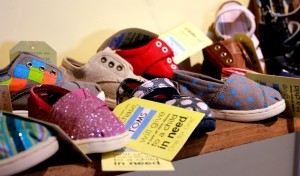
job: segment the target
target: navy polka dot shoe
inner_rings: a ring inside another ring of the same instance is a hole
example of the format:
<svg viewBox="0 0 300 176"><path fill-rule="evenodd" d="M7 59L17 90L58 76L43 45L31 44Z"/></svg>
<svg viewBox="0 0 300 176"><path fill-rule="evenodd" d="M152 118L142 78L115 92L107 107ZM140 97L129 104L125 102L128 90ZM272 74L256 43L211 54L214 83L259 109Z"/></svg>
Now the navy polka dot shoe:
<svg viewBox="0 0 300 176"><path fill-rule="evenodd" d="M201 99L192 97L185 96L181 96L171 80L167 78L157 78L144 82L132 78L128 78L123 80L117 90L117 104L121 103L125 101L130 98L135 97L149 100L162 103L168 104L174 106L176 106L187 109L204 113L205 115L199 124L196 129L197 132L209 132L215 130L216 126L215 118L211 114L210 109Z"/></svg>
<svg viewBox="0 0 300 176"><path fill-rule="evenodd" d="M277 115L284 111L286 106L285 101L277 90L267 86L261 85L239 74L233 74L225 81L220 80L204 75L183 70L179 70L174 72L172 80L176 82L181 95L188 96L192 96L200 98L209 106L213 117L220 119L243 122L252 122L267 119Z"/></svg>

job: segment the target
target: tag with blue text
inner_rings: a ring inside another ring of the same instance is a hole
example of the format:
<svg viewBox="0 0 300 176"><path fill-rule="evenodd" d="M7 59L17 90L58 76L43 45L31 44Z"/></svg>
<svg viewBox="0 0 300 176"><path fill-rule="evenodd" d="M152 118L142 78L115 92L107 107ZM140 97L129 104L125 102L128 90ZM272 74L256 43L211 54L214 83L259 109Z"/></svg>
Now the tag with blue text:
<svg viewBox="0 0 300 176"><path fill-rule="evenodd" d="M173 159L185 143L191 134L204 116L204 113L193 111L178 107L165 104L137 98L134 97L118 105L113 111L118 118L125 124L126 128L131 134L131 141L126 147L137 151L158 157L170 161Z"/></svg>

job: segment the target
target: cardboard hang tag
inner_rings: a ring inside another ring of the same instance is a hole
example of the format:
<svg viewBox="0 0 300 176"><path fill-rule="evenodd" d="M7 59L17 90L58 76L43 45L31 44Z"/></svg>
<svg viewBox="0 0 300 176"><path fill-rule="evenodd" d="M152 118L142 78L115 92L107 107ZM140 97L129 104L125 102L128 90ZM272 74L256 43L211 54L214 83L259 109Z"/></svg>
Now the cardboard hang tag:
<svg viewBox="0 0 300 176"><path fill-rule="evenodd" d="M171 171L175 170L171 162L149 155L129 149L123 149L125 150L120 150L112 152L104 153L102 156L101 165L102 163L102 170L105 171Z"/></svg>
<svg viewBox="0 0 300 176"><path fill-rule="evenodd" d="M204 116L204 113L193 111L186 109L161 103L150 101L134 97L118 105L113 111L116 116L124 123L126 128L131 134L131 139L129 143L126 147L134 150L164 159L170 161L172 160L183 146L191 134Z"/></svg>
<svg viewBox="0 0 300 176"><path fill-rule="evenodd" d="M213 43L209 37L204 33L197 28L194 24L188 21L178 26L163 34L159 35L159 38L168 44L173 51L174 55L173 59L176 64L178 64L182 62L198 52L201 52L203 48L207 47Z"/></svg>
<svg viewBox="0 0 300 176"><path fill-rule="evenodd" d="M13 48L10 49L10 61L14 60L21 52L26 52L31 53L44 59L49 63L55 65L57 65L57 55L56 51L45 42L41 41L20 41L20 42L16 44Z"/></svg>
<svg viewBox="0 0 300 176"><path fill-rule="evenodd" d="M255 81L263 85L265 85L273 88L280 92L280 93L286 104L286 108L282 115L285 115L295 117L300 117L300 80L299 78L295 78L279 76L260 74L258 74L246 73L246 77Z"/></svg>
<svg viewBox="0 0 300 176"><path fill-rule="evenodd" d="M9 87L8 85L3 85L5 84L1 85L0 83L0 110L2 110L6 111L11 112L13 111L11 99Z"/></svg>
<svg viewBox="0 0 300 176"><path fill-rule="evenodd" d="M247 34L243 33L236 33L234 36L234 40L241 43L244 47L249 55L253 64L254 70L255 71L259 73L264 73L264 68L262 68L262 65L265 65L260 62L262 62L259 58L256 51L255 47L251 39L251 38L248 37Z"/></svg>

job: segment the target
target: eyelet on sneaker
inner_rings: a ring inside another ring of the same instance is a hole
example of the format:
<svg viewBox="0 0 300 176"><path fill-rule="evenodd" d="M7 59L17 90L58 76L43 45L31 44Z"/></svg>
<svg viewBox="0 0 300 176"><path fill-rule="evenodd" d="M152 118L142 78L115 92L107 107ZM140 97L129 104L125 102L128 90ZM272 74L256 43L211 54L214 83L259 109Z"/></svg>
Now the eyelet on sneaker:
<svg viewBox="0 0 300 176"><path fill-rule="evenodd" d="M114 67L114 63L113 62L109 62L108 65L110 68Z"/></svg>
<svg viewBox="0 0 300 176"><path fill-rule="evenodd" d="M233 59L229 58L227 60L226 58L226 63L231 64L233 61Z"/></svg>
<svg viewBox="0 0 300 176"><path fill-rule="evenodd" d="M157 47L161 47L162 45L163 44L159 41L156 41L156 45Z"/></svg>
<svg viewBox="0 0 300 176"><path fill-rule="evenodd" d="M51 70L50 74L52 75L56 75L56 71L55 70Z"/></svg>
<svg viewBox="0 0 300 176"><path fill-rule="evenodd" d="M32 63L31 62L27 62L26 65L29 69L30 68L32 67Z"/></svg>
<svg viewBox="0 0 300 176"><path fill-rule="evenodd" d="M168 52L168 48L166 47L162 47L162 49L163 53L167 53Z"/></svg>
<svg viewBox="0 0 300 176"><path fill-rule="evenodd" d="M119 71L123 70L123 67L119 65L115 68Z"/></svg>
<svg viewBox="0 0 300 176"><path fill-rule="evenodd" d="M177 66L173 64L171 66L172 69L177 69Z"/></svg>
<svg viewBox="0 0 300 176"><path fill-rule="evenodd" d="M40 66L39 69L40 71L44 72L45 71L45 67L44 66Z"/></svg>
<svg viewBox="0 0 300 176"><path fill-rule="evenodd" d="M101 60L102 63L105 63L107 61L106 57L102 57Z"/></svg>
<svg viewBox="0 0 300 176"><path fill-rule="evenodd" d="M222 47L220 45L216 45L214 48L216 51L220 49Z"/></svg>
<svg viewBox="0 0 300 176"><path fill-rule="evenodd" d="M221 57L224 57L228 54L226 52L222 52L221 55Z"/></svg>
<svg viewBox="0 0 300 176"><path fill-rule="evenodd" d="M172 59L168 57L167 60L167 61L170 65L172 63Z"/></svg>

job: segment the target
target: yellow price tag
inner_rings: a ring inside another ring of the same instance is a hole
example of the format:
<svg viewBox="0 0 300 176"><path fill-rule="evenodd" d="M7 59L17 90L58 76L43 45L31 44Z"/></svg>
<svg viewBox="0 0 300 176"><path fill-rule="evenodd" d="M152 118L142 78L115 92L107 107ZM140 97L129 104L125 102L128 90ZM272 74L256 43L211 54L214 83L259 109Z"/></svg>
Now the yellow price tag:
<svg viewBox="0 0 300 176"><path fill-rule="evenodd" d="M213 43L207 35L200 31L195 25L190 22L185 22L179 26L161 35L159 35L159 38L168 44L171 48L174 54L174 55L173 59L176 64L182 63L181 62L195 54L202 51L202 49L212 44Z"/></svg>
<svg viewBox="0 0 300 176"><path fill-rule="evenodd" d="M105 171L156 171L160 170L161 171L171 171L175 170L171 162L156 157L132 150L128 149L126 149L123 151L121 150L102 154L102 170Z"/></svg>
<svg viewBox="0 0 300 176"><path fill-rule="evenodd" d="M134 97L117 106L113 111L125 125L127 130L131 133L131 140L126 147L144 153L151 155L170 161L174 158L204 116L204 113L193 111L178 107L165 104L137 98Z"/></svg>

